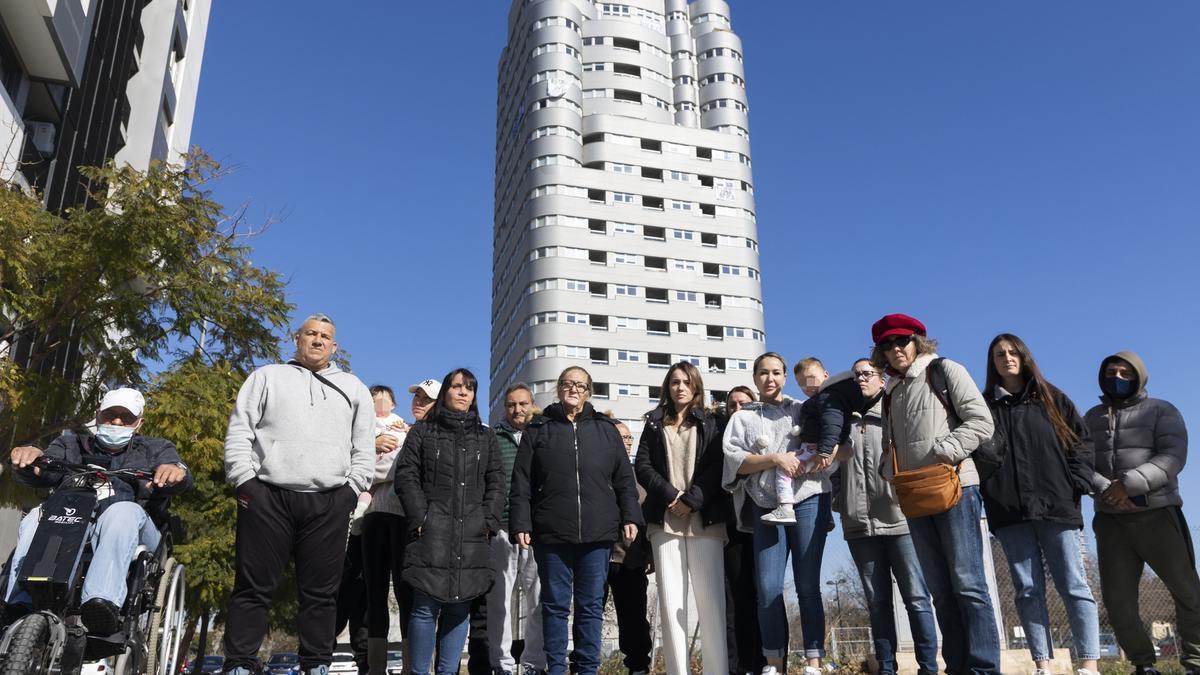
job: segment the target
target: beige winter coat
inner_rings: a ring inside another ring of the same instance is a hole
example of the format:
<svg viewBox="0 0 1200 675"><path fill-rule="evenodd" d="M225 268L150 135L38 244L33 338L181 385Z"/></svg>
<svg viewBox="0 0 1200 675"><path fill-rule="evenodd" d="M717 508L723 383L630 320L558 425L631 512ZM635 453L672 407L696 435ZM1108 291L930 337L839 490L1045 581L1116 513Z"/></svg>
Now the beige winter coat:
<svg viewBox="0 0 1200 675"><path fill-rule="evenodd" d="M948 359L943 361L950 401L963 423L951 433L947 411L927 382L926 369L937 355L919 355L904 375L891 377L886 388L891 404L886 406L882 419L884 448L895 445L900 471L908 471L940 462L958 467L960 483L965 487L979 484L978 475L970 455L984 441L992 437L994 429L993 418L979 390L964 367ZM889 454L884 457L882 473L889 478L892 474L892 462Z"/></svg>

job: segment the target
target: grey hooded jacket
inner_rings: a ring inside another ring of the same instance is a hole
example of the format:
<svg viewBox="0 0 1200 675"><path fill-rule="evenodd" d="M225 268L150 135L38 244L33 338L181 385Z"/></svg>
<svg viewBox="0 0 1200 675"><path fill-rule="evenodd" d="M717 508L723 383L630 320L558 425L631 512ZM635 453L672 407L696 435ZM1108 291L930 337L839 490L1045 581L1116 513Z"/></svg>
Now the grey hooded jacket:
<svg viewBox="0 0 1200 675"><path fill-rule="evenodd" d="M1102 403L1089 410L1085 418L1095 446L1095 470L1091 483L1097 495L1106 490L1113 480L1122 479L1129 496L1139 502L1144 498L1145 506L1139 504L1135 512L1168 506L1183 505L1178 485L1178 475L1185 465L1187 453L1187 433L1182 415L1170 402L1148 397L1146 390L1148 375L1145 365L1136 353L1123 351L1104 358L1099 369L1099 378L1103 392L1104 370L1112 360L1121 359L1131 364L1138 375L1137 391L1126 400L1115 400L1106 394L1101 396ZM1101 512L1120 513L1097 498L1095 508Z"/></svg>
<svg viewBox="0 0 1200 675"><path fill-rule="evenodd" d="M849 452L833 479L840 482L840 489L835 491L834 509L840 513L844 538L848 540L881 535L895 536L908 534L907 521L900 508L891 484L880 475L879 468L884 457L881 420L882 400L881 395L865 413L854 413L849 438Z"/></svg>

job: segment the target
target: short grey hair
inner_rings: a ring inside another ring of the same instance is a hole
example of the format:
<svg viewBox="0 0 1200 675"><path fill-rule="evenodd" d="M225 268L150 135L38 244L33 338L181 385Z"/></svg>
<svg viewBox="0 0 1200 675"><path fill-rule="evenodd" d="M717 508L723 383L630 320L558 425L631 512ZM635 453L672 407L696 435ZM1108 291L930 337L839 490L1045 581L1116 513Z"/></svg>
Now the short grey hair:
<svg viewBox="0 0 1200 675"><path fill-rule="evenodd" d="M503 395L505 399L514 392L523 390L529 393L532 399L532 390L529 385L523 382L518 382L506 388Z"/></svg>
<svg viewBox="0 0 1200 675"><path fill-rule="evenodd" d="M299 335L303 326L310 321L316 321L322 323L326 323L336 328L336 326L332 319L326 314L317 312L309 315L298 325L294 332L294 335Z"/></svg>

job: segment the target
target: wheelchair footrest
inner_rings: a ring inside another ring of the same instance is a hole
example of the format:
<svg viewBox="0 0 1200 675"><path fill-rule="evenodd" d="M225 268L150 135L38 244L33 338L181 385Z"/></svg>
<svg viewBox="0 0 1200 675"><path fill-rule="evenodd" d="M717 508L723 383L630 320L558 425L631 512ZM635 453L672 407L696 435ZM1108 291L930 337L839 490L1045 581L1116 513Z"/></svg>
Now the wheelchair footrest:
<svg viewBox="0 0 1200 675"><path fill-rule="evenodd" d="M87 644L83 660L92 661L117 655L124 652L126 645L126 636L122 631L109 636L87 636Z"/></svg>

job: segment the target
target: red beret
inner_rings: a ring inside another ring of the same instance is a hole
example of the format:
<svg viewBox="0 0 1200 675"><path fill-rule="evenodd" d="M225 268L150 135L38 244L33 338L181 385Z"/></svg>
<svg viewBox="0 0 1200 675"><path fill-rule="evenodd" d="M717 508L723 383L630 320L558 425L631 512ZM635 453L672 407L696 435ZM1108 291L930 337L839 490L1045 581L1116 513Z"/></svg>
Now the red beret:
<svg viewBox="0 0 1200 675"><path fill-rule="evenodd" d="M904 314L889 314L874 323L871 330L873 341L876 345L890 336L918 334L922 336L927 336L925 325L915 318Z"/></svg>

